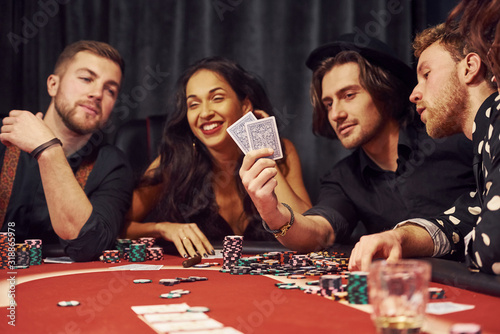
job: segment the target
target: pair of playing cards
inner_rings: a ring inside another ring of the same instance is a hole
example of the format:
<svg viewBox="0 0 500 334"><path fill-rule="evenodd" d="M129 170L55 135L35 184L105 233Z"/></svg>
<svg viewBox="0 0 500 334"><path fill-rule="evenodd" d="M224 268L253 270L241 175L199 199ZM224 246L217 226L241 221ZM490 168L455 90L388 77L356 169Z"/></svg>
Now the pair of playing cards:
<svg viewBox="0 0 500 334"><path fill-rule="evenodd" d="M282 158L283 156L280 140L276 123L275 117L272 116L258 120L252 112L249 112L242 117L228 128L227 131L245 155L250 151L262 148L271 148L275 151L269 158L276 160Z"/></svg>

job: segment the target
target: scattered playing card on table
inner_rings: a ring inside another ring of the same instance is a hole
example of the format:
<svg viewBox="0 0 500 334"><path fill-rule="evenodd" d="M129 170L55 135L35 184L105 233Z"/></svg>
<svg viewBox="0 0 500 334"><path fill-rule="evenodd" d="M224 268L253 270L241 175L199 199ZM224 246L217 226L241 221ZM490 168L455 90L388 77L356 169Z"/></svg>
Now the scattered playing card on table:
<svg viewBox="0 0 500 334"><path fill-rule="evenodd" d="M473 309L475 307L474 305L462 304L451 302L434 302L436 303L431 303L427 304L426 311L426 313L432 314L439 315L457 312L467 310Z"/></svg>
<svg viewBox="0 0 500 334"><path fill-rule="evenodd" d="M245 125L247 132L249 140L251 150L263 148L272 148L274 151L273 155L269 157L275 160L280 159L283 157L281 145L277 127L275 117L271 115L271 117L264 118L259 120L248 122Z"/></svg>
<svg viewBox="0 0 500 334"><path fill-rule="evenodd" d="M228 127L227 131L236 143L241 150L246 154L250 151L250 145L247 133L245 126L246 123L258 120L252 112L249 112L243 116L229 127Z"/></svg>

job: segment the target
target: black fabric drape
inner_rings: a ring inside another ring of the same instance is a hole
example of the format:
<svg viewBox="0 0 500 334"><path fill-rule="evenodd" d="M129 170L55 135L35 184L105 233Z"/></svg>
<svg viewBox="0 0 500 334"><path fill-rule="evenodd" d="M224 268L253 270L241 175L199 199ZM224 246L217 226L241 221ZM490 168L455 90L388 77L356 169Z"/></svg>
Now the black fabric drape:
<svg viewBox="0 0 500 334"><path fill-rule="evenodd" d="M310 71L303 65L309 53L318 45L334 40L339 34L351 32L376 37L388 43L402 59L412 65L411 42L415 32L445 19L448 12L458 0L245 0L31 0L1 0L0 5L1 18L0 69L3 79L0 84L1 114L5 115L12 109L25 109L34 112L46 110L49 100L46 90L46 77L50 75L58 55L67 44L82 39L93 39L108 42L117 48L126 60L126 71L123 85L107 137L112 138L116 128L127 120L166 113L176 79L187 65L205 56L220 55L233 59L263 79L276 110L281 134L294 142L301 157L305 182L313 200L317 194L320 176L337 161L347 153L338 142L314 137L311 130L311 108L309 96Z"/></svg>

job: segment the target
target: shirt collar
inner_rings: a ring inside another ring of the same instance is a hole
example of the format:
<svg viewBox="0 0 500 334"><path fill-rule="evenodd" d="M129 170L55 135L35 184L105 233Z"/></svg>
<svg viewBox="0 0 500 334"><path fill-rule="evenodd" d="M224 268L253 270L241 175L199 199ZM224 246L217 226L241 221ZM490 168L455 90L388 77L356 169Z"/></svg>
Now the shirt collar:
<svg viewBox="0 0 500 334"><path fill-rule="evenodd" d="M498 95L498 92L495 92L488 97L481 105L474 119L475 127L473 134L472 133L474 143L478 143L485 138L483 137L487 132L490 123L490 118L494 112L491 109L494 104L495 99ZM474 145L474 153L478 155L478 145Z"/></svg>
<svg viewBox="0 0 500 334"><path fill-rule="evenodd" d="M104 144L104 139L101 133L94 133L86 144L76 152L67 158L69 164L74 170L79 167L83 160L88 159L95 159L98 152L98 148Z"/></svg>
<svg viewBox="0 0 500 334"><path fill-rule="evenodd" d="M412 149L413 144L417 142L418 134L418 130L412 125L407 126L409 127L404 128L400 128L398 142L398 158L408 159L413 148ZM358 148L354 154L358 154L359 159L360 163L360 173L362 176L366 183L369 173L382 173L387 172L382 169L375 163L369 157L362 148Z"/></svg>

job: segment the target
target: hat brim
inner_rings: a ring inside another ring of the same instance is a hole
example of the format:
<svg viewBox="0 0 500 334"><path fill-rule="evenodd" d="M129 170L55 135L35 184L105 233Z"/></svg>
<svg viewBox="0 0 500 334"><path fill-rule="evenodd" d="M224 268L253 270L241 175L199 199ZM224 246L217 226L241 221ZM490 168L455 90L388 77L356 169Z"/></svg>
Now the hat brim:
<svg viewBox="0 0 500 334"><path fill-rule="evenodd" d="M397 58L385 52L382 52L375 49L357 45L357 44L350 42L339 41L326 44L313 50L306 61L306 66L314 72L319 67L323 60L332 57L334 57L342 51L353 51L357 52L371 63L379 66L387 70L397 77L411 88L413 88L417 83L415 71L406 64Z"/></svg>

